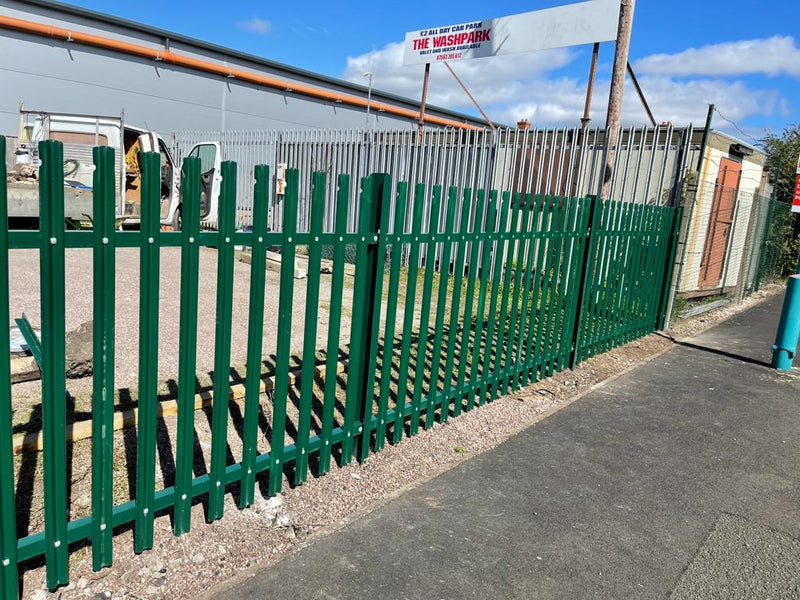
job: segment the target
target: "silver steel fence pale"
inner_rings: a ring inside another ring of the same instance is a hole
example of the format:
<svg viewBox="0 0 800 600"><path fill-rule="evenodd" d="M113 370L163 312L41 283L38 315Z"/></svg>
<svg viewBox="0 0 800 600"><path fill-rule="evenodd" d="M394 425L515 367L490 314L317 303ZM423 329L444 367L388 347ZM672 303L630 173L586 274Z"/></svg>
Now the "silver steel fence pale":
<svg viewBox="0 0 800 600"><path fill-rule="evenodd" d="M600 195L605 182L609 181L609 198L628 202L664 205L678 205L690 155L698 149L692 141L693 128L656 127L620 129L619 145L611 165L606 166L608 132L603 129L558 128L478 130L426 129L420 137L415 129L380 130L332 129L293 131L266 130L218 131L186 131L173 134L173 147L176 159L181 161L194 144L204 141L219 141L223 160L237 161L241 175L251 182L256 164L268 164L273 174L270 225L273 230L279 230L282 221L283 197L278 192L276 167L297 168L302 172L325 171L330 179L341 173L351 173L352 181L348 231L354 231L358 216L359 179L375 172L390 173L393 181L408 181L410 191L418 183L426 184L427 194L423 230L429 228L430 194L434 185L457 186L459 197L466 188L560 196ZM252 185L240 185L236 226L245 227L252 225ZM300 182L298 229L307 232L309 224L311 181L307 178ZM324 226L327 231L333 227L336 189L327 190ZM412 216L410 206L405 216L406 230L410 228ZM444 226L445 211L441 211L440 228ZM394 222L393 206L389 222ZM422 251L421 263L428 259Z"/></svg>

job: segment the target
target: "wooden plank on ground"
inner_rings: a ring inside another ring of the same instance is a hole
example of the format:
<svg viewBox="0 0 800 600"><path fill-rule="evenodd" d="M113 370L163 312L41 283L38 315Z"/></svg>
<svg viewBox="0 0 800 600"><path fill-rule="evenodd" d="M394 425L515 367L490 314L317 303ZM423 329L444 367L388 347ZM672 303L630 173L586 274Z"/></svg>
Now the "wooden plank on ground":
<svg viewBox="0 0 800 600"><path fill-rule="evenodd" d="M31 356L12 357L11 364L11 383L17 383L41 379L41 373L35 359Z"/></svg>
<svg viewBox="0 0 800 600"><path fill-rule="evenodd" d="M16 434L13 439L13 449L15 455L25 452L42 450L42 432L33 432L26 434ZM66 439L67 443L90 438L92 434L92 420L85 420L66 425ZM137 425L138 415L138 408L115 413L113 429L116 431ZM160 418L177 415L178 405L177 400L169 400L158 403L157 414ZM194 407L196 411L211 406L213 399L213 391L209 390L195 394ZM245 397L245 384L233 384L230 389L229 400L236 401L242 401ZM264 393L274 389L274 376L263 377L260 386L260 392ZM289 385L294 386L299 383L301 370L297 369L289 372ZM325 374L325 364L315 366L315 375L324 378ZM342 373L347 365L346 361L340 361L337 366L337 374Z"/></svg>

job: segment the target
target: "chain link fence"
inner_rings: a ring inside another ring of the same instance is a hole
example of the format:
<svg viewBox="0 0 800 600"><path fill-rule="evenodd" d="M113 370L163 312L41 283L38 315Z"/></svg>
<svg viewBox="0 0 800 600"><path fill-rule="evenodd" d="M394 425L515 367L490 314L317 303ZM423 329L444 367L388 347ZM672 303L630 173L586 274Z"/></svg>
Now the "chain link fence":
<svg viewBox="0 0 800 600"><path fill-rule="evenodd" d="M672 321L732 302L739 302L760 288L765 283L779 279L784 273L790 250L787 245L794 221L789 205L766 196L718 185L694 196L693 205L686 213L685 231L679 261Z"/></svg>

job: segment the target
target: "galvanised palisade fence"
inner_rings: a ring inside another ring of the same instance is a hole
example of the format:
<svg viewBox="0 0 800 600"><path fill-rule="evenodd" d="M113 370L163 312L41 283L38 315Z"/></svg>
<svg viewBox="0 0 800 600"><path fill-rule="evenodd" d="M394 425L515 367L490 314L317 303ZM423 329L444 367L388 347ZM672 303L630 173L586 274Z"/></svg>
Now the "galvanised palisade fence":
<svg viewBox="0 0 800 600"><path fill-rule="evenodd" d="M0 226L0 314L8 314L9 249L38 249L41 268L41 322L44 530L16 539L9 361L4 358L0 374L3 396L0 405L0 553L4 597L17 595L18 563L44 555L50 589L68 582L68 546L91 539L95 570L111 564L113 528L133 523L136 552L153 547L155 513L171 510L175 535L190 531L192 500L207 496L209 522L222 517L225 494L237 485L242 509L254 502L256 477L266 476L269 495L281 492L285 470L300 484L312 469L320 476L330 470L335 455L342 465L365 458L385 445L468 411L557 371L654 330L661 325L681 209L579 197L540 195L456 187L393 184L389 175L376 173L360 180L356 228L347 228L352 184L347 174L337 175L333 224L323 227L324 206L330 183L323 172L313 173L308 232L297 231L300 172L288 170L281 231L268 231L269 167L256 166L252 231L234 231L237 164L223 163L219 231L199 231L200 172L198 158L183 163L184 228L179 232L159 231L159 155L143 153L142 219L140 231L114 231L114 150L95 148L94 230L65 232L63 213L62 147L60 141L41 142L40 231L12 231ZM230 373L234 245L252 247L247 372L240 461L227 457L230 377L214 377L209 473L194 477L195 378L200 246L217 247L215 374ZM94 366L91 515L68 521L65 415L65 251L74 248L93 248L94 291ZM112 496L113 461L115 253L121 248L139 248L140 314L136 490L134 499L116 505ZM181 259L178 412L173 485L156 490L158 322L160 248L180 247ZM259 452L262 348L266 247L282 248L270 448ZM309 247L301 372L297 410L289 416L290 350L294 304L293 266L298 245ZM350 344L341 344L345 246L356 247ZM323 300L331 305L324 362L315 365L318 310ZM332 248L333 264L329 298L320 298L321 249ZM422 249L435 250L418 270L402 268L399 247L408 246L412 266L418 264ZM7 223L6 186L0 182L0 221ZM315 368L324 373L321 391L315 395ZM0 344L8 348L7 328L1 328ZM348 355L345 373L339 375L341 355ZM437 274L436 263L454 266ZM406 207L412 216L410 227L405 226Z"/></svg>
<svg viewBox="0 0 800 600"><path fill-rule="evenodd" d="M599 193L607 180L610 197L629 202L668 205L678 205L684 178L693 152L697 152L692 129L664 125L654 128L620 128L613 158L609 167L606 129L557 128L477 130L426 129L420 137L416 127L396 130L254 130L186 131L173 133L173 150L179 163L195 144L210 141L219 142L223 159L236 161L243 176L252 176L256 164L268 164L274 170L280 163L304 172L324 171L331 177L339 173L349 173L355 179L377 172L392 173L396 181L407 181L410 187L423 182L429 190L434 185L495 189L501 194L506 191L565 196L582 196ZM304 180L299 183L298 228L302 232L308 228L312 182ZM252 188L237 191L240 225L249 225L253 202ZM271 194L271 215L273 229L280 229L283 206L281 194ZM331 189L326 196L324 222L326 227L333 223L336 201L335 190ZM356 227L358 210L356 205L349 215L348 226ZM426 199L423 222L426 227L430 211L430 199ZM407 210L406 225L410 226L413 215ZM351 202L355 201L357 190L353 190ZM444 227L443 214L439 226Z"/></svg>

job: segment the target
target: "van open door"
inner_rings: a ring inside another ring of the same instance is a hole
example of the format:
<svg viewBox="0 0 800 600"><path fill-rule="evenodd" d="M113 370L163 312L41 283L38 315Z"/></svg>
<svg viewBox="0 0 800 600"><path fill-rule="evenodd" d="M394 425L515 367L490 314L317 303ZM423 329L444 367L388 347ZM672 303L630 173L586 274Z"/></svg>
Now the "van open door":
<svg viewBox="0 0 800 600"><path fill-rule="evenodd" d="M160 219L162 223L168 223L174 219L174 215L179 209L180 200L179 196L180 182L180 175L179 170L175 168L175 163L169 150L165 143L155 131L150 131L139 134L138 139L139 149L143 152L154 152L160 154Z"/></svg>
<svg viewBox="0 0 800 600"><path fill-rule="evenodd" d="M139 144L141 152L158 152L158 137L155 131L149 131L140 135L139 136Z"/></svg>
<svg viewBox="0 0 800 600"><path fill-rule="evenodd" d="M204 142L194 146L187 156L200 158L201 182L200 215L201 220L211 224L216 224L218 216L218 204L221 180L221 152L219 142Z"/></svg>

